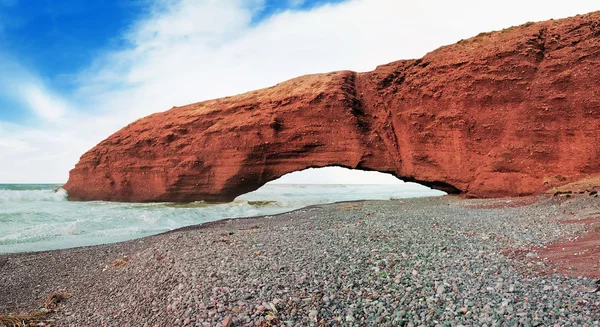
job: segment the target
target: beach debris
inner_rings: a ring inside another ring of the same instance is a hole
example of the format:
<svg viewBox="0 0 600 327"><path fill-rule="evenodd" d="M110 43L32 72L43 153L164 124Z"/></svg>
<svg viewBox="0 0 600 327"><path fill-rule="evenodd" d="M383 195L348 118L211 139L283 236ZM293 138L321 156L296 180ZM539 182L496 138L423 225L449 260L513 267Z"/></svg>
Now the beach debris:
<svg viewBox="0 0 600 327"><path fill-rule="evenodd" d="M42 308L38 311L27 314L12 314L0 315L0 326L14 326L18 327L33 326L46 326L46 323L51 322L48 318L50 314L55 313L59 303L73 296L71 293L64 291L58 291L48 295L42 305Z"/></svg>
<svg viewBox="0 0 600 327"><path fill-rule="evenodd" d="M112 261L110 265L106 265L102 270L103 272L108 270L108 269L112 267L114 268L123 267L129 264L130 260L131 260L130 257L126 256L123 256L123 258L118 258ZM155 256L156 258L156 254L155 252Z"/></svg>
<svg viewBox="0 0 600 327"><path fill-rule="evenodd" d="M111 264L112 267L119 267L128 265L131 259L127 256L123 256L123 258L118 258L112 261Z"/></svg>
<svg viewBox="0 0 600 327"><path fill-rule="evenodd" d="M72 295L72 294L68 292L64 291L58 291L48 295L43 304L43 308L47 309L48 310L53 310L57 307L59 303L73 296Z"/></svg>
<svg viewBox="0 0 600 327"><path fill-rule="evenodd" d="M49 313L35 312L30 314L4 315L0 315L0 326L13 326L20 327L31 326L35 326L40 323L44 323Z"/></svg>

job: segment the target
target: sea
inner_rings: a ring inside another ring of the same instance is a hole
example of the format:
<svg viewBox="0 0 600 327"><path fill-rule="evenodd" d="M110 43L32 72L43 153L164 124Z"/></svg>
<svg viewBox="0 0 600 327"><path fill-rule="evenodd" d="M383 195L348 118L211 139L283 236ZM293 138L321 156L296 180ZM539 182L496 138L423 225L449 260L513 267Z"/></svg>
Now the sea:
<svg viewBox="0 0 600 327"><path fill-rule="evenodd" d="M59 184L23 185L14 184L6 185L0 184L0 254L51 250L110 243L134 239L157 234L183 227L228 218L270 215L286 212L312 205L355 200L383 200L418 197L439 196L445 193L412 183L375 185L369 184L342 185L336 184L274 184L268 183L256 191L240 196L230 203L212 204L202 202L186 203L121 203L97 201L89 202L72 202L67 200L67 193Z"/></svg>

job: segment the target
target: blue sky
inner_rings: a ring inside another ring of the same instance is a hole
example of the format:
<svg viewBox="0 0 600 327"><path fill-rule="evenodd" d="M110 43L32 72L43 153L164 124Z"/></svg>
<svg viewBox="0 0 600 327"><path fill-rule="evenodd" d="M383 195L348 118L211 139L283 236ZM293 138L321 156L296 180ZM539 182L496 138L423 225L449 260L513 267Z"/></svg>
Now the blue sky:
<svg viewBox="0 0 600 327"><path fill-rule="evenodd" d="M18 58L19 64L32 70L57 93L67 97L77 86L76 74L91 64L100 53L128 47L129 43L120 36L136 22L150 14L152 2L138 0L0 0L0 57ZM344 0L268 0L258 6L252 17L253 24L257 24L273 15L286 10L308 10L329 3L338 3ZM21 123L35 116L11 96L0 91L0 120Z"/></svg>
<svg viewBox="0 0 600 327"><path fill-rule="evenodd" d="M440 46L473 36L483 31L497 30L527 22L572 16L600 9L598 0L542 0L489 2L472 0L197 0L0 0L0 183L63 183L82 154L114 132L136 119L177 106L240 93L269 86L300 75L346 69L358 71L372 70L378 65L401 59L418 58Z"/></svg>
<svg viewBox="0 0 600 327"><path fill-rule="evenodd" d="M144 13L144 7L136 1L70 0L55 1L51 0L1 0L0 5L0 23L2 27L0 34L1 55L19 59L20 64L32 69L58 92L68 94L73 86L73 82L70 77L90 62L96 53L105 49L123 46L122 41L118 37L121 31ZM4 94L0 94L0 120L19 121L29 116L28 111L12 99Z"/></svg>

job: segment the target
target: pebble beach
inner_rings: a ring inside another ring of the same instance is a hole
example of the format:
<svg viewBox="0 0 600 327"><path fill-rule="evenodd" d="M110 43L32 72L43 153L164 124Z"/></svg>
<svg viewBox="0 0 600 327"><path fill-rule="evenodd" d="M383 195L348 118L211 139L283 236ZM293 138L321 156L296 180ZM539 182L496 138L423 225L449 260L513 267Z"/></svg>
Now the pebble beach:
<svg viewBox="0 0 600 327"><path fill-rule="evenodd" d="M0 255L0 314L23 314L45 310L41 306L48 294L61 291L70 293L43 321L34 322L39 326L460 326L600 326L600 300L595 281L589 274L573 271L567 276L558 272L561 268L541 257L536 250L552 243L574 240L588 232L584 223L561 223L600 215L600 206L595 198L582 195L570 198L547 197L485 200L466 199L450 196L435 198L348 202L309 207L278 215L218 221L145 238L119 243L46 252Z"/></svg>

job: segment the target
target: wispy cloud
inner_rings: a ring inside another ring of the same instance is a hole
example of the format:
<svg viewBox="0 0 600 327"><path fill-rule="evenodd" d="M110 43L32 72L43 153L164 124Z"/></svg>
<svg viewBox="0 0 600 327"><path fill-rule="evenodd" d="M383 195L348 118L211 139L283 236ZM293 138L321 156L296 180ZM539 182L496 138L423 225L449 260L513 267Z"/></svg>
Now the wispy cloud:
<svg viewBox="0 0 600 327"><path fill-rule="evenodd" d="M56 120L67 114L70 106L67 100L63 99L48 88L40 77L21 65L17 60L8 56L0 56L0 94L5 98L12 98L14 102L19 103L22 110L28 110L32 116L37 117L43 121L50 120Z"/></svg>
<svg viewBox="0 0 600 327"><path fill-rule="evenodd" d="M38 78L21 78L16 93L41 122L32 127L0 125L0 182L19 182L66 181L68 172L83 152L122 126L137 118L178 105L234 94L274 84L297 75L344 69L363 71L373 69L376 65L404 58L419 57L441 45L455 42L484 31L497 29L526 22L567 16L600 9L595 1L566 2L553 0L524 2L515 0L493 3L471 0L443 1L355 0L320 6L308 11L286 10L257 23L252 18L264 6L264 1L224 0L156 0L147 16L134 24L123 36L127 47L99 54L92 65L76 76L77 88L68 98L61 97Z"/></svg>
<svg viewBox="0 0 600 327"><path fill-rule="evenodd" d="M23 100L27 103L28 107L35 111L36 114L42 118L50 120L55 120L60 118L68 112L68 106L66 102L60 98L52 94L42 86L30 83L28 84L22 85L21 95Z"/></svg>

